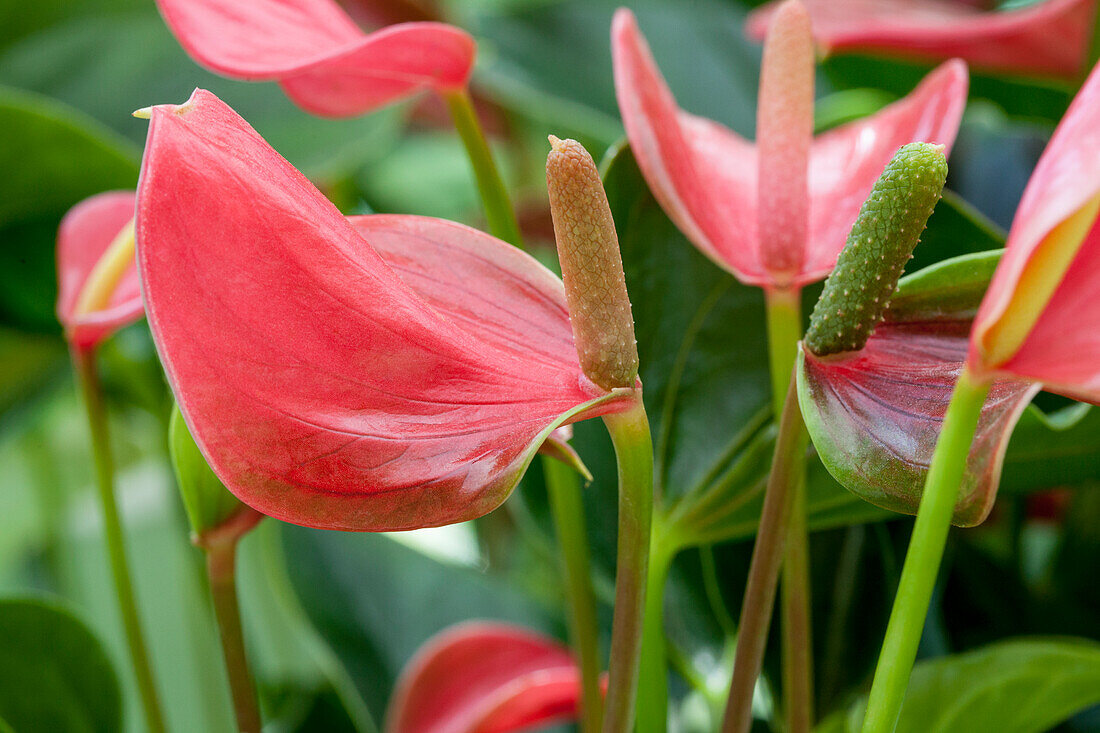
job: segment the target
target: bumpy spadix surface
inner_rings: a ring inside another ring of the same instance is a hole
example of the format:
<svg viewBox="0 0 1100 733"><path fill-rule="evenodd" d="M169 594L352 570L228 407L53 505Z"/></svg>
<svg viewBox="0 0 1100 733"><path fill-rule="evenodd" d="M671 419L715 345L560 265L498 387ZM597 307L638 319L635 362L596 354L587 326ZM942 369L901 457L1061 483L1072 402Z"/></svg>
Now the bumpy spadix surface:
<svg viewBox="0 0 1100 733"><path fill-rule="evenodd" d="M799 398L808 431L823 463L844 486L871 503L902 513L916 513L931 458L957 378L965 361L971 321L996 261L996 253L954 259L903 279L883 321L861 350L823 359L803 348L798 361ZM966 527L983 521L994 504L1003 456L1017 419L1038 387L1021 380L996 380L983 408L952 522Z"/></svg>
<svg viewBox="0 0 1100 733"><path fill-rule="evenodd" d="M427 642L408 665L398 682L387 715L385 733L507 733L532 729L576 719L580 690L579 672L568 650L558 643L524 629L500 623L470 622L446 630Z"/></svg>
<svg viewBox="0 0 1100 733"><path fill-rule="evenodd" d="M213 71L234 78L278 81L290 98L307 111L326 116L355 116L425 89L452 90L466 85L476 56L476 42L462 30L446 24L429 22L402 23L366 35L333 0L156 0L162 15L184 48L199 63Z"/></svg>
<svg viewBox="0 0 1100 733"><path fill-rule="evenodd" d="M1079 73L1086 62L1095 0L1043 0L1015 10L999 11L984 9L996 4L957 0L803 0L811 14L816 40L825 51L865 51L936 60L958 57L982 69L1072 77ZM745 25L750 37L762 39L779 3L773 2L754 12Z"/></svg>
<svg viewBox="0 0 1100 733"><path fill-rule="evenodd" d="M483 233L454 223L418 217L376 216L345 219L310 182L278 155L237 114L210 93L198 90L186 104L153 107L137 205L138 257L150 325L167 374L191 433L218 476L241 500L264 513L290 522L323 528L389 530L438 525L482 516L504 500L547 435L561 423L613 409L618 395L597 388L580 373L560 281L528 255Z"/></svg>
<svg viewBox="0 0 1100 733"><path fill-rule="evenodd" d="M766 286L777 284L762 263L759 237L756 146L720 124L679 110L630 11L621 9L614 18L612 32L613 58L617 98L632 150L653 193L671 219L700 250L745 283ZM963 110L969 81L964 63L951 60L932 72L910 95L874 115L816 136L811 146L808 179L810 202L806 249L799 268L783 285L803 285L823 278L832 269L860 207L885 165L901 145L911 142L941 143L951 150Z"/></svg>
<svg viewBox="0 0 1100 733"><path fill-rule="evenodd" d="M77 306L82 291L92 271L110 245L134 216L135 194L127 190L98 194L79 203L65 215L59 229L56 255L59 283L57 314L70 342L77 347L91 347L120 328L141 318L143 311L136 264L126 269L112 291L106 306L86 313L78 313Z"/></svg>
<svg viewBox="0 0 1100 733"><path fill-rule="evenodd" d="M979 372L987 370L1021 376L1092 402L1100 402L1100 267L1100 224L1097 220L1097 199L1100 194L1100 73L1094 70L1070 107L1036 166L1020 203L1007 240L1005 253L976 319L970 357L971 367Z"/></svg>

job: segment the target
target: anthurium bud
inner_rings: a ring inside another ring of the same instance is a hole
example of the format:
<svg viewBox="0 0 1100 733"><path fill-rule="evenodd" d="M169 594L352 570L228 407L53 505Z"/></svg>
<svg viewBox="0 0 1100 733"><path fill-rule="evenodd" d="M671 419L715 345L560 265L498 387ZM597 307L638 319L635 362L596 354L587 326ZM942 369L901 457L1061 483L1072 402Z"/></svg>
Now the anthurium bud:
<svg viewBox="0 0 1100 733"><path fill-rule="evenodd" d="M596 384L607 390L634 386L639 364L632 315L614 223L604 189L594 161L584 147L574 140L563 140L550 136L552 148L547 160L547 182L560 263L575 343L583 372Z"/></svg>
<svg viewBox="0 0 1100 733"><path fill-rule="evenodd" d="M210 468L191 435L178 407L174 407L169 429L169 444L171 456L179 488L196 543L201 545L207 537L220 528L232 525L245 532L262 516L239 501L222 483ZM242 515L246 515L243 522L244 527L240 526Z"/></svg>
<svg viewBox="0 0 1100 733"><path fill-rule="evenodd" d="M806 346L816 355L823 356L861 349L882 318L883 312L941 194L948 172L943 146L924 143L911 143L900 148L879 178L861 209L847 241L815 307L805 339Z"/></svg>

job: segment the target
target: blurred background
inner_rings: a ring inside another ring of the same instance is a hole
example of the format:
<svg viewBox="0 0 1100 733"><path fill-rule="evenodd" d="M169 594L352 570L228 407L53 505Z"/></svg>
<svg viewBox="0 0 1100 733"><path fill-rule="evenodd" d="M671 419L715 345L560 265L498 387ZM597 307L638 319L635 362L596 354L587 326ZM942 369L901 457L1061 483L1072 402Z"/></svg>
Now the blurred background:
<svg viewBox="0 0 1100 733"><path fill-rule="evenodd" d="M0 548L0 595L46 594L63 599L103 642L119 676L127 731L138 732L140 720L104 556L86 429L54 310L56 227L67 208L94 192L135 186L147 124L129 113L151 104L183 102L195 86L215 91L347 213L388 212L427 214L484 226L467 159L439 99L424 97L352 120L321 120L297 110L274 84L231 82L196 67L170 35L151 0L0 0ZM478 617L507 619L565 638L556 551L537 465L505 507L474 525L391 535L334 534L265 522L242 543L239 577L246 634L272 731L351 731L363 705L378 722L401 666L424 640L452 622ZM955 533L921 654L937 657L1016 634L1064 634L1100 638L1100 415L1044 395L1038 404L1055 422L1029 412L1010 448L1001 500L993 518L980 529ZM547 133L580 139L597 159L623 136L612 84L608 26L617 3L600 0L343 0L344 7L366 27L427 17L450 21L472 32L480 44L473 91L536 255L554 263L544 177ZM123 330L101 348L121 497L137 592L170 726L175 731L229 731L233 721L199 553L192 548L167 458L166 427L171 401L144 323ZM812 542L820 714L842 709L867 686L912 522L861 503L821 476ZM951 162L952 206L937 213L915 265L998 244L1032 168L1074 89L1053 83L978 76ZM742 24L751 4L729 0L651 0L630 4L681 107L752 137L760 48L743 37ZM723 692L757 504L749 502L746 522L714 547L682 553L675 564L665 605L675 667L673 711L680 730L707 730ZM666 467L669 482L718 445L706 436L739 427L721 406L735 399L746 414L768 403L760 316L751 334L730 320L760 311L759 295L730 282L730 294L690 351L682 406L650 409L674 456ZM623 239L624 257L636 306L648 402L663 386L692 304L638 301L638 293L659 294L730 279L696 254L655 207L628 161L618 173L635 181L611 196L617 217L640 205L647 213ZM820 129L867 114L907 92L931 66L848 56L825 62L818 79ZM609 633L616 509L613 459L600 425L578 425L577 447L597 478L585 493L605 634ZM1100 730L1100 713L1065 722L1065 731ZM725 396L704 403L703 390Z"/></svg>

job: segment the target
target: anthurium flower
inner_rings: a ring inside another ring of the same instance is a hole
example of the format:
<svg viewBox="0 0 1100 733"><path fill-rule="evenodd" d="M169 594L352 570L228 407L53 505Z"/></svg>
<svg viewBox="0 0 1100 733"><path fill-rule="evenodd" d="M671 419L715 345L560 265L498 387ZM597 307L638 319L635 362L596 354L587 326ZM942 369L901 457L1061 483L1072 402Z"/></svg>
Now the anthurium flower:
<svg viewBox="0 0 1100 733"><path fill-rule="evenodd" d="M129 191L117 191L98 194L82 201L69 211L60 224L56 251L59 291L56 312L70 343L79 349L91 348L117 330L141 318L143 311L136 265L131 255L121 262L112 262L111 251L122 243L128 253L131 249L125 241L133 238L132 220L134 216L135 194ZM89 291L88 285L94 273L98 284Z"/></svg>
<svg viewBox="0 0 1100 733"><path fill-rule="evenodd" d="M860 351L820 359L805 350L799 366L800 396L806 424L825 464L843 484L868 500L898 511L914 512L954 385L964 367L977 380L991 383L971 449L954 516L955 524L981 523L992 506L1007 441L1023 408L1040 387L1092 402L1100 402L1100 310L1094 304L1100 280L1100 76L1094 71L1066 114L1036 166L1017 211L1003 255L993 274L996 258L977 256L948 262L902 280L885 319Z"/></svg>
<svg viewBox="0 0 1100 733"><path fill-rule="evenodd" d="M1020 202L1006 244L1005 253L977 315L970 342L969 367L976 374L1009 375L1026 379L1089 402L1100 402L1100 312L1095 297L1100 278L1100 74L1095 68L1062 120L1036 166Z"/></svg>
<svg viewBox="0 0 1100 733"><path fill-rule="evenodd" d="M395 688L386 717L385 733L511 733L576 720L580 695L580 675L568 649L555 641L516 626L489 621L463 623L443 631L424 644L403 672Z"/></svg>
<svg viewBox="0 0 1100 733"><path fill-rule="evenodd" d="M150 327L168 378L190 431L215 473L238 498L263 513L292 523L348 530L396 530L458 522L488 513L507 497L543 441L562 424L631 407L634 390L604 390L585 378L578 363L561 281L523 251L455 222L411 216L345 217L232 110L209 92L197 90L186 104L153 107L137 200L137 255Z"/></svg>
<svg viewBox="0 0 1100 733"><path fill-rule="evenodd" d="M631 11L619 9L611 27L616 94L631 148L652 192L672 220L701 251L744 283L765 286L799 286L821 279L832 269L853 220L880 172L900 145L915 141L952 145L964 107L969 79L963 62L949 61L930 74L909 96L871 116L814 137L808 152L809 163L807 184L809 200L805 248L793 273L782 272L782 283L764 261L759 233L758 167L768 167L773 161L760 160L757 146L720 124L680 110L659 71Z"/></svg>
<svg viewBox="0 0 1100 733"><path fill-rule="evenodd" d="M184 48L200 64L214 72L237 79L277 81L292 101L313 114L337 117L358 115L427 89L445 92L465 88L476 56L476 42L461 29L437 22L404 22L365 34L334 0L156 0L163 17Z"/></svg>
<svg viewBox="0 0 1100 733"><path fill-rule="evenodd" d="M915 513L947 406L966 359L971 323L998 256L994 253L951 260L901 280L884 319L860 351L820 358L804 347L798 364L801 405L806 425L823 463L838 481L869 502L897 512ZM1002 462L1015 422L1037 389L1019 380L997 380L989 393L968 458L968 468L956 504L953 522L966 527L983 521L993 506Z"/></svg>
<svg viewBox="0 0 1100 733"><path fill-rule="evenodd" d="M813 20L814 33L820 47L827 54L838 52L868 52L930 60L961 58L975 67L989 70L1073 78L1080 74L1087 61L1096 3L1092 0L1047 0L1004 11L990 9L993 3L962 0L804 0ZM746 31L750 37L762 39L778 4L774 2L755 10L747 20Z"/></svg>

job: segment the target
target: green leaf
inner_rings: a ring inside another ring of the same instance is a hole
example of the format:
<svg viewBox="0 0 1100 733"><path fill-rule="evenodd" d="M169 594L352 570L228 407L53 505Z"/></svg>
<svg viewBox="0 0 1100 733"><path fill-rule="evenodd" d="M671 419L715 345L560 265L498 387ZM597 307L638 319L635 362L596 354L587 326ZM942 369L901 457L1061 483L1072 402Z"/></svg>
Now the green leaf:
<svg viewBox="0 0 1100 733"><path fill-rule="evenodd" d="M59 330L54 313L56 282L54 253L57 225L67 209L84 198L104 190L134 187L137 177L137 151L97 123L66 107L33 94L0 88L0 129L5 130L5 144L0 150L0 168L6 171L0 184L0 319L28 329L54 331Z"/></svg>
<svg viewBox="0 0 1100 733"><path fill-rule="evenodd" d="M1012 115L1027 118L1040 118L1053 121L1059 120L1068 106L1073 91L1066 83L985 74L979 71L971 71L970 99L990 99ZM934 64L852 54L829 57L821 65L829 80L840 89L871 87L887 90L899 96L906 94L933 68Z"/></svg>
<svg viewBox="0 0 1100 733"><path fill-rule="evenodd" d="M998 643L972 652L921 662L914 669L895 733L1043 733L1078 712L1100 703L1100 645L1092 641L1069 639L1033 639L1021 638ZM859 731L866 702L862 700L846 713L833 716L816 728L819 733L845 733Z"/></svg>
<svg viewBox="0 0 1100 733"><path fill-rule="evenodd" d="M40 92L75 106L140 145L146 137L147 123L130 117L133 110L159 103L183 103L197 86L212 91L235 109L288 160L315 179L333 183L353 172L364 162L380 154L396 141L403 113L400 105L373 114L345 120L320 119L297 109L274 83L239 82L220 78L198 67L180 48L151 3L144 3L139 10L70 19L22 39L0 56L0 83Z"/></svg>
<svg viewBox="0 0 1100 733"><path fill-rule="evenodd" d="M0 705L0 725L6 722L14 731L50 731L54 733L114 733L121 729L121 703L118 680L102 645L82 621L60 604L47 600L10 598L0 601Z"/></svg>
<svg viewBox="0 0 1100 733"><path fill-rule="evenodd" d="M573 136L609 145L623 133L613 87L609 37L611 16L621 3L613 1L572 0L552 3L525 3L509 8L475 14L462 20L480 39L478 79L507 105L550 128L560 137ZM676 4L647 0L630 5L665 77L684 109L719 121L746 135L754 129L760 47L744 38L741 27L746 11L729 3L706 0L691 3L691 13Z"/></svg>
<svg viewBox="0 0 1100 733"><path fill-rule="evenodd" d="M222 483L210 468L191 435L177 405L172 410L169 431L169 447L179 489L194 536L201 536L206 532L221 525L242 509L243 505Z"/></svg>
<svg viewBox="0 0 1100 733"><path fill-rule="evenodd" d="M59 339L43 335L27 334L0 327L0 364L4 365L0 373L0 430L10 421L16 408L48 385L52 384L67 364L66 350Z"/></svg>

